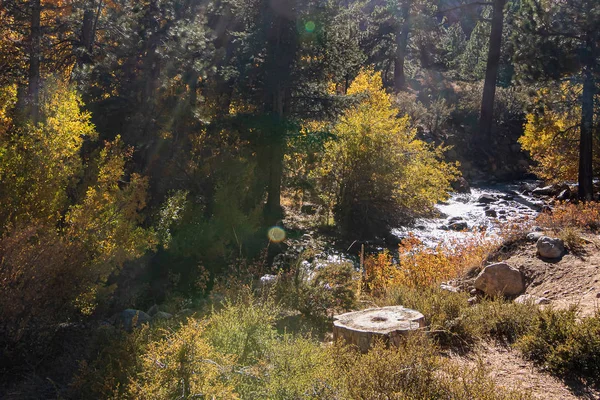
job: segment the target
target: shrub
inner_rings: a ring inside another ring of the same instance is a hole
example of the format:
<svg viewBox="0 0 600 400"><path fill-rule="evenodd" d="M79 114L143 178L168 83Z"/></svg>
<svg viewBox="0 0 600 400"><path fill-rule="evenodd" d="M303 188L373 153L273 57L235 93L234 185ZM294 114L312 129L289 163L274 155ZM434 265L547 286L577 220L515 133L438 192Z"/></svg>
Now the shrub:
<svg viewBox="0 0 600 400"><path fill-rule="evenodd" d="M494 241L479 234L465 240L445 241L432 248L428 247L414 237L404 238L399 247L399 261L396 265L388 251L366 257L364 265L365 272L364 277L365 288L375 295L383 293L395 286L422 287L428 287L436 285L443 281L457 278L468 270L481 265L495 245Z"/></svg>
<svg viewBox="0 0 600 400"><path fill-rule="evenodd" d="M331 313L337 311L346 311L356 307L357 294L360 288L360 277L351 262L329 262L318 267L312 275L299 261L291 271L279 275L275 291L277 298L286 306L324 323L329 320Z"/></svg>
<svg viewBox="0 0 600 400"><path fill-rule="evenodd" d="M398 226L415 217L431 213L436 203L447 198L451 183L458 175L458 168L442 161L443 147L434 148L416 138L416 130L411 128L407 117L397 118L398 111L392 107L390 96L382 89L381 74L367 70L359 74L348 90L348 94L362 96L362 101L343 115L333 128L335 138L325 144L325 150L319 166L312 174L318 179L321 192L326 197L331 197L335 204L334 211L336 221L345 232L350 232L354 235L370 236L386 234L390 227Z"/></svg>
<svg viewBox="0 0 600 400"><path fill-rule="evenodd" d="M559 310L547 309L541 312L533 322L532 329L517 342L517 347L523 352L524 356L537 364L562 377L581 379L591 384L600 385L600 314L578 321L576 308L565 310Z"/></svg>
<svg viewBox="0 0 600 400"><path fill-rule="evenodd" d="M234 399L239 397L234 394L233 387L227 382L226 373L230 371L233 363L234 357L224 355L214 350L203 336L203 323L191 319L174 332L165 330L161 339L149 343L142 358L141 371L136 374L128 386L128 390L131 397L149 399L182 398L192 398L201 397L227 399Z"/></svg>
<svg viewBox="0 0 600 400"><path fill-rule="evenodd" d="M278 307L269 299L262 301L248 295L235 302L228 301L224 308L218 312L213 313L208 322L204 335L210 344L221 353L234 356L237 363L244 365L254 364L263 358L276 334L274 327L275 318L278 313Z"/></svg>
<svg viewBox="0 0 600 400"><path fill-rule="evenodd" d="M600 227L600 203L596 202L577 203L576 204L568 203L561 203L555 206L552 213L543 213L538 216L538 220L539 224L558 233L567 228L577 228L586 230L597 231Z"/></svg>

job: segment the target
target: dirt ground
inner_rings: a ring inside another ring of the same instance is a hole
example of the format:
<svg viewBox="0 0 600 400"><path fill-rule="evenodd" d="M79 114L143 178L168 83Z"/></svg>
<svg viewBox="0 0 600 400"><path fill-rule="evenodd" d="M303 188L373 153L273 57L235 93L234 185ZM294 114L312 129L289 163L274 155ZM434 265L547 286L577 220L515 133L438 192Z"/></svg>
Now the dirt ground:
<svg viewBox="0 0 600 400"><path fill-rule="evenodd" d="M593 315L600 307L600 237L595 235L589 235L584 238L585 242L581 249L575 253L571 252L566 254L559 260L543 260L537 256L535 243L525 243L519 246L513 254L505 260L509 264L521 270L526 277L527 285L526 294L548 298L553 307L564 308L574 305L578 306L582 317Z"/></svg>
<svg viewBox="0 0 600 400"><path fill-rule="evenodd" d="M591 316L600 309L600 236L587 234L584 238L584 245L576 252L569 252L558 260L544 260L537 256L535 243L522 243L501 259L509 264L520 269L526 277L527 288L525 294L547 298L551 302L546 307L568 308L572 305L578 306L581 317ZM462 364L472 365L481 361L487 368L492 379L502 386L530 391L534 399L600 399L600 392L589 389L576 382L564 382L536 368L532 363L522 359L517 351L491 343L483 343L474 351L466 355L451 355L453 360Z"/></svg>
<svg viewBox="0 0 600 400"><path fill-rule="evenodd" d="M479 363L483 364L489 375L498 385L508 388L526 391L530 392L533 398L543 400L600 399L600 392L589 389L576 382L564 382L538 369L530 362L523 360L517 351L491 343L482 343L476 349L465 356L451 355L450 359L462 365L467 365L473 367Z"/></svg>

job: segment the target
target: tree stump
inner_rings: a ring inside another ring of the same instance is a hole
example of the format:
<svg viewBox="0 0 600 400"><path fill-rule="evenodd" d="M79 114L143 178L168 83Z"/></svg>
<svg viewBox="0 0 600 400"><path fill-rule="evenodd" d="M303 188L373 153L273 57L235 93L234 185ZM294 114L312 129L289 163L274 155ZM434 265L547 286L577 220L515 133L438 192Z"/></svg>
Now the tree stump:
<svg viewBox="0 0 600 400"><path fill-rule="evenodd" d="M398 346L404 336L411 332L420 330L425 327L424 315L417 311L400 306L387 306L389 307L374 308L338 315L334 317L333 335L335 340L342 338L349 344L356 345L365 354L378 338L386 343Z"/></svg>

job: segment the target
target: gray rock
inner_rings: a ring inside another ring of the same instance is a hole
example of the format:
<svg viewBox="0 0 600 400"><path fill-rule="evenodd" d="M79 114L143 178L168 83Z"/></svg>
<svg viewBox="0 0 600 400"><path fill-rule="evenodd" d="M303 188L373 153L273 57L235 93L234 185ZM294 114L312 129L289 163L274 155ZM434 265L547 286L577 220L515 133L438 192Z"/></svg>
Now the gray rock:
<svg viewBox="0 0 600 400"><path fill-rule="evenodd" d="M153 316L152 319L153 321L160 320L167 320L173 318L173 316L172 314L161 311L157 311Z"/></svg>
<svg viewBox="0 0 600 400"><path fill-rule="evenodd" d="M441 284L440 287L441 290L449 291L450 292L457 293L461 290L459 288L448 284Z"/></svg>
<svg viewBox="0 0 600 400"><path fill-rule="evenodd" d="M148 314L140 310L130 309L126 309L121 312L116 314L111 318L111 322L116 326L120 326L129 331L139 327L143 324L148 324L152 318Z"/></svg>
<svg viewBox="0 0 600 400"><path fill-rule="evenodd" d="M495 197L489 194L482 194L478 199L477 201L478 203L487 204L496 202L497 200Z"/></svg>
<svg viewBox="0 0 600 400"><path fill-rule="evenodd" d="M568 189L570 188L566 185L562 184L563 185L551 185L534 189L532 192L533 195L550 196L557 195L563 191Z"/></svg>
<svg viewBox="0 0 600 400"><path fill-rule="evenodd" d="M474 283L475 288L490 296L504 295L509 296L513 296L521 294L525 288L523 276L519 270L505 263L497 263L485 267L477 277Z"/></svg>
<svg viewBox="0 0 600 400"><path fill-rule="evenodd" d="M492 209L490 209L485 211L485 215L489 217L495 218L497 217L497 213L496 210Z"/></svg>
<svg viewBox="0 0 600 400"><path fill-rule="evenodd" d="M460 193L471 193L471 189L468 183L465 178L461 177L454 181L451 185L455 192Z"/></svg>
<svg viewBox="0 0 600 400"><path fill-rule="evenodd" d="M542 232L529 232L526 237L528 241L535 242L536 242L543 236L544 236Z"/></svg>
<svg viewBox="0 0 600 400"><path fill-rule="evenodd" d="M570 189L565 189L555 198L560 201L565 201L570 199L571 197L571 193Z"/></svg>
<svg viewBox="0 0 600 400"><path fill-rule="evenodd" d="M540 297L528 294L525 294L518 297L514 300L515 303L524 304L530 303L533 304L540 305L545 304L549 304L550 300L544 297Z"/></svg>
<svg viewBox="0 0 600 400"><path fill-rule="evenodd" d="M463 222L457 222L453 223L448 226L448 229L456 231L461 231L466 230L468 229L468 225L466 222L462 221Z"/></svg>
<svg viewBox="0 0 600 400"><path fill-rule="evenodd" d="M159 312L159 306L156 304L154 304L147 312L148 315L152 317L153 316L158 312Z"/></svg>
<svg viewBox="0 0 600 400"><path fill-rule="evenodd" d="M562 256L564 252L564 243L561 239L548 237L549 236L543 236L538 239L536 246L539 255L544 258L554 259Z"/></svg>

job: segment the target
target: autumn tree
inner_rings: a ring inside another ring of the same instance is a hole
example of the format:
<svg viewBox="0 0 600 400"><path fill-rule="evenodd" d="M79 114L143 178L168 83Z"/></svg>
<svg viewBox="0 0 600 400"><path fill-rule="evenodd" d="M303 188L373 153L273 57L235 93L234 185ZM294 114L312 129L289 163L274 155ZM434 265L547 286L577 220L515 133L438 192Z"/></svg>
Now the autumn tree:
<svg viewBox="0 0 600 400"><path fill-rule="evenodd" d="M580 105L578 174L579 196L582 200L593 200L593 156L595 96L598 80L597 65L600 55L599 47L600 39L598 20L600 16L600 6L593 0L569 0L561 3L545 0L528 0L523 2L518 23L520 30L517 37L517 58L520 62L519 66L522 76L529 80L570 79L580 84L582 88L579 98Z"/></svg>
<svg viewBox="0 0 600 400"><path fill-rule="evenodd" d="M319 167L314 174L320 182L323 199L333 207L336 220L345 232L362 237L387 234L388 230L406 223L416 217L430 214L435 204L447 197L450 183L458 174L456 166L442 162L443 148L435 148L416 138L416 130L411 127L408 117L397 118L398 111L392 105L390 95L383 90L381 74L366 69L355 79L348 90L349 95L361 96L362 101L344 113L337 122L333 130L335 138L326 144L325 151Z"/></svg>

